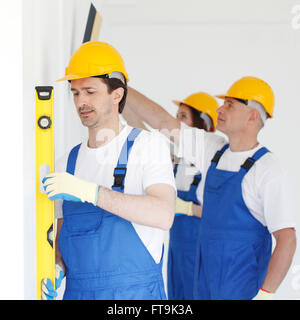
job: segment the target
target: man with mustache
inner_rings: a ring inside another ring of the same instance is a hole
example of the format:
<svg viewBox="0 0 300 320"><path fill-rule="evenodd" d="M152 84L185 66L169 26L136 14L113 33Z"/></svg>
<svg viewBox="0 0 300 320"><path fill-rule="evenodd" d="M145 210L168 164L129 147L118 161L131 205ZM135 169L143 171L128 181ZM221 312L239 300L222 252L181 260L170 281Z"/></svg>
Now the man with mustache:
<svg viewBox="0 0 300 320"><path fill-rule="evenodd" d="M224 100L224 104L217 109L218 117L216 128L226 135L228 139L194 128L190 128L169 115L163 108L133 89L129 90L126 108L135 109L137 114L141 119L155 128L161 129L178 147L177 155L196 166L202 172L202 179L197 191L199 200L203 205L198 241L196 274L194 286L194 299L215 299L271 299L284 278L291 264L296 246L294 211L296 206L292 196L293 192L288 174L274 154L259 143L257 137L266 120L273 116L274 102L273 91L267 83L257 77L244 77L234 83L225 95L216 96ZM273 252L271 233L276 241Z"/></svg>
<svg viewBox="0 0 300 320"><path fill-rule="evenodd" d="M56 280L55 291L49 278L42 281L42 299L54 299L57 295L57 290L66 274L66 288L63 299L81 300L108 299L106 300L166 299L162 275L162 262L164 231L171 227L174 216L175 194L176 190L169 148L163 137L158 133L154 134L124 125L119 121L119 115L123 110L126 98L128 76L122 59L118 52L109 44L96 41L83 44L73 55L66 70L65 77L59 80L69 80L76 109L83 125L88 128L88 140L74 147L56 166L56 172L48 175L43 179L44 187L50 200L56 200L57 233L56 242Z"/></svg>

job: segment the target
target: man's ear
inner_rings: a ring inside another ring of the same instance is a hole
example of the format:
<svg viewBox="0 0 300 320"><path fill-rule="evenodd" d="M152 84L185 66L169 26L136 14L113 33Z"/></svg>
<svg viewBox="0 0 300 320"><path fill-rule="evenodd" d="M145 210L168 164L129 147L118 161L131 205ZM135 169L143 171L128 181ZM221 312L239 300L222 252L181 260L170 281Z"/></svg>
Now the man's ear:
<svg viewBox="0 0 300 320"><path fill-rule="evenodd" d="M255 122L260 118L260 114L259 113L256 109L252 108L251 108L250 112L250 116L249 119L251 122Z"/></svg>
<svg viewBox="0 0 300 320"><path fill-rule="evenodd" d="M120 87L116 89L112 92L113 98L113 100L114 104L120 105L119 104L122 99L124 95L124 89L121 87Z"/></svg>
<svg viewBox="0 0 300 320"><path fill-rule="evenodd" d="M258 126L259 130L263 127L263 123L262 121L259 113L257 109L251 108L250 113L249 122L255 126Z"/></svg>

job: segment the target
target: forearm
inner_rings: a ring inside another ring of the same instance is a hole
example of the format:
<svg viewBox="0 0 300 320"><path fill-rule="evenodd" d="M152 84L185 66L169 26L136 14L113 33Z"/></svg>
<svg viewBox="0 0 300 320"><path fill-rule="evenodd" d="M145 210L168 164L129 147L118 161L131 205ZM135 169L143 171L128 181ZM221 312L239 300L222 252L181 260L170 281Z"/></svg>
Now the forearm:
<svg viewBox="0 0 300 320"><path fill-rule="evenodd" d="M101 208L114 214L131 222L152 227L160 228L166 230L170 229L173 222L174 214L175 190L173 195L170 194L164 199L149 195L130 195L107 189L103 187L99 187L97 205Z"/></svg>
<svg viewBox="0 0 300 320"><path fill-rule="evenodd" d="M122 113L122 115L126 121L128 125L129 125L135 128L139 128L142 129L147 130L143 122L131 108L127 107L127 104Z"/></svg>
<svg viewBox="0 0 300 320"><path fill-rule="evenodd" d="M137 117L148 124L155 129L161 130L167 137L176 142L177 136L176 130L180 129L180 121L173 117L163 108L158 104L148 98L142 94L132 88L128 87L128 91L126 103L125 108L129 108L133 112L135 113Z"/></svg>
<svg viewBox="0 0 300 320"><path fill-rule="evenodd" d="M202 217L202 207L201 205L197 205L193 203L192 208L192 212L193 216L200 218Z"/></svg>
<svg viewBox="0 0 300 320"><path fill-rule="evenodd" d="M262 288L266 290L274 293L276 291L286 275L290 267L295 252L296 246L296 238L294 229L289 228L287 229L283 229L279 236L275 236L276 240L276 245L270 260L267 273L263 284Z"/></svg>

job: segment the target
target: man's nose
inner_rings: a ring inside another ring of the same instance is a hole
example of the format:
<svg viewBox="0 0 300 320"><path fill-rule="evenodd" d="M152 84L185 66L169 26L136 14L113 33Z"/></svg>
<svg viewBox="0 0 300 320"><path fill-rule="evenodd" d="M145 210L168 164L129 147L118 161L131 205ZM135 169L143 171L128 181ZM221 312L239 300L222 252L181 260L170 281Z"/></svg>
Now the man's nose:
<svg viewBox="0 0 300 320"><path fill-rule="evenodd" d="M222 105L217 108L216 112L219 114L219 113L223 113L224 106L224 102Z"/></svg>
<svg viewBox="0 0 300 320"><path fill-rule="evenodd" d="M78 97L77 101L77 105L80 107L83 107L88 106L88 101L87 97L83 94L79 94Z"/></svg>

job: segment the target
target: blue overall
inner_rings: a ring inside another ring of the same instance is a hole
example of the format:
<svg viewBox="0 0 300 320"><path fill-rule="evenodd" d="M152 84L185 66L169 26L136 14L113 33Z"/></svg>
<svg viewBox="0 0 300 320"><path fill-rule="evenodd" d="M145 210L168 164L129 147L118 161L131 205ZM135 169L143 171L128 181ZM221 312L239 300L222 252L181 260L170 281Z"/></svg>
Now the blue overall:
<svg viewBox="0 0 300 320"><path fill-rule="evenodd" d="M195 286L194 291L195 299L214 300L222 299L227 300L246 300L251 299L256 295L264 280L271 255L272 244L271 235L265 227L251 214L244 201L242 194L242 182L244 177L251 168L253 164L269 151L265 147L261 148L245 161L238 172L225 171L216 168L220 158L229 145L227 144L214 156L206 176L203 203L202 222L200 228L197 255L197 264L195 274Z"/></svg>
<svg viewBox="0 0 300 320"><path fill-rule="evenodd" d="M167 267L168 275L167 277L168 281L168 300L189 300L193 299L193 290L194 278L195 262L196 248L197 242L201 219L184 215L176 212L173 225L170 231L168 258L168 269ZM191 201L194 203L199 205L196 195L196 190L201 180L201 173L195 175L189 190L185 191L177 190L177 196L184 201ZM174 174L176 177L177 168L177 164L174 169Z"/></svg>
<svg viewBox="0 0 300 320"><path fill-rule="evenodd" d="M89 203L63 201L63 222L59 238L59 248L66 266L66 287L63 299L69 300L131 300L166 299L162 275L162 260L157 264L137 234L132 223ZM135 139L141 130L133 129L124 144L119 157L117 166L114 171L115 180L112 189L119 192L124 192L124 183L128 158ZM67 166L67 173L74 174L80 144L72 149L69 155Z"/></svg>

